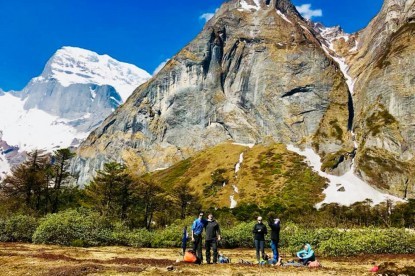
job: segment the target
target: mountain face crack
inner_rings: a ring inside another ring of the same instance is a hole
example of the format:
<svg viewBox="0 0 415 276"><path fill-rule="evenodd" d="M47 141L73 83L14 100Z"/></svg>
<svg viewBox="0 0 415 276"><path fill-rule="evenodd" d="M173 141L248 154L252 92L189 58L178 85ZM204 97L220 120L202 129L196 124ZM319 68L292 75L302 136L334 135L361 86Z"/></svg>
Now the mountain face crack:
<svg viewBox="0 0 415 276"><path fill-rule="evenodd" d="M285 93L280 97L282 98L292 96L299 93L305 93L313 91L314 85L307 85L302 87L297 87Z"/></svg>
<svg viewBox="0 0 415 276"><path fill-rule="evenodd" d="M99 138L105 133L107 132L108 128L116 122L116 119L111 120L107 125L106 124L102 131L100 135L97 137Z"/></svg>

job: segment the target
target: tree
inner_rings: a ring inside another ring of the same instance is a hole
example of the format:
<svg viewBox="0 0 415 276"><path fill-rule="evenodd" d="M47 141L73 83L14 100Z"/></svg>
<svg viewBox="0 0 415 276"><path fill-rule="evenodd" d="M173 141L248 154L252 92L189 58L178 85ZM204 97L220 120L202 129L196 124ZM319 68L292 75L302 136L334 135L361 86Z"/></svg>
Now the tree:
<svg viewBox="0 0 415 276"><path fill-rule="evenodd" d="M163 194L164 190L160 185L150 180L144 178L140 178L135 181L135 195L137 198L139 203L143 209L144 213L143 220L143 226L148 230L150 230L153 219L155 212L161 210L163 205L165 195Z"/></svg>
<svg viewBox="0 0 415 276"><path fill-rule="evenodd" d="M175 203L179 208L180 219L184 219L189 214L188 210L191 205L193 210L197 210L200 209L200 206L198 198L195 194L195 190L194 188L189 186L187 181L183 181L176 185L173 189L171 193L172 196Z"/></svg>
<svg viewBox="0 0 415 276"><path fill-rule="evenodd" d="M46 203L48 184L48 175L46 171L50 165L50 162L44 151L34 150L28 154L27 160L18 166L12 169L11 175L8 175L0 185L0 190L8 200L14 200L19 207L23 207L31 209L39 213L41 210L46 211ZM21 201L25 202L25 206L21 206Z"/></svg>
<svg viewBox="0 0 415 276"><path fill-rule="evenodd" d="M62 186L66 184L67 179L69 179L71 175L69 172L69 161L76 155L67 148L64 149L60 149L54 152L54 154L52 158L54 162L52 166L52 172L54 177L53 188L53 194L51 200L50 198L51 204L51 212L56 213L59 208Z"/></svg>
<svg viewBox="0 0 415 276"><path fill-rule="evenodd" d="M90 184L84 189L87 197L87 202L102 215L117 218L124 220L127 216L127 212L128 208L131 204L132 186L131 188L132 180L128 174L124 165L114 162L104 164L104 170L98 171L96 176Z"/></svg>

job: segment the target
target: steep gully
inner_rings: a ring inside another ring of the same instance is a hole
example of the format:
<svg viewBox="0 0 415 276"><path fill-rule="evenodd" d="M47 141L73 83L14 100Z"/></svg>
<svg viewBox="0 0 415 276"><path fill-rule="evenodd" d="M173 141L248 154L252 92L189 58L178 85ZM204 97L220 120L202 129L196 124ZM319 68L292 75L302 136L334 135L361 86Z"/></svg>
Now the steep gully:
<svg viewBox="0 0 415 276"><path fill-rule="evenodd" d="M329 57L338 63L339 68L344 76L348 87L349 95L349 106L348 104L349 113L348 128L351 133L355 148L352 159L350 170L341 176L337 176L326 173L321 170L322 163L319 155L310 148L302 150L292 145L287 145L287 149L305 157L308 164L321 176L328 179L329 185L323 192L326 198L321 202L315 205L316 208L320 208L325 204L335 203L348 206L356 202L362 201L369 199L372 204L378 204L387 200L391 200L395 202L403 200L387 194L382 193L371 186L354 174L355 169L354 156L358 147L353 130L354 108L353 100L355 80L348 74L349 67L344 58L340 57L335 53L334 48L330 40L327 40L328 47L322 44L323 49ZM234 192L230 197L230 208L234 208L238 205L235 196L238 192L238 188L234 185ZM235 166L235 179L239 171L243 161L243 153L241 153L239 160ZM254 145L244 145L251 147ZM295 91L295 93L300 92L304 91ZM307 86L303 89L307 90Z"/></svg>
<svg viewBox="0 0 415 276"><path fill-rule="evenodd" d="M380 192L362 180L354 174L355 168L354 157L354 153L352 157L352 164L349 171L347 171L344 175L340 176L331 175L322 171L321 168L322 163L319 156L311 149L307 148L302 150L292 145L288 145L287 149L297 153L305 157L310 166L321 176L328 179L329 183L328 187L323 192L326 196L324 200L316 205L316 208L321 208L323 204L336 203L348 206L359 201L363 201L367 199L371 200L372 205L388 200L397 201L402 201L402 199L386 194ZM350 112L348 127L354 142L354 152L356 152L358 147L353 130L353 122L354 112L353 105L354 85L355 81L348 73L349 67L343 58L337 56L332 45L331 41L328 40L329 48L323 44L323 48L327 55L337 62L342 73L345 77L349 92L349 114Z"/></svg>

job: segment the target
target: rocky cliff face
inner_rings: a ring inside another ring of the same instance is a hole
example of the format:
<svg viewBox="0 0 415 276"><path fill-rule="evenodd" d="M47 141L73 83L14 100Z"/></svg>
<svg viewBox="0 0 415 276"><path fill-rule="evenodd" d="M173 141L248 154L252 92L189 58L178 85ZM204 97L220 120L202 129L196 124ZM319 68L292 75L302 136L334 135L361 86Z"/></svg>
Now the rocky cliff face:
<svg viewBox="0 0 415 276"><path fill-rule="evenodd" d="M358 147L356 158L357 172L364 180L377 187L388 191L400 197L413 197L415 193L414 157L415 149L415 112L413 108L415 101L415 0L386 0L380 12L365 29L354 35L358 43L343 53L350 67L349 73L354 80L354 106L355 112L354 131L356 135Z"/></svg>
<svg viewBox="0 0 415 276"><path fill-rule="evenodd" d="M137 89L128 101L91 134L79 150L79 154L72 169L80 175L79 181L83 185L103 163L112 160L126 162L137 174L168 167L198 151L229 140L239 143L263 143L270 140L287 144L295 143L305 147L313 147L323 159L322 169L339 176L354 167L356 175L378 188L402 198L415 196L414 150L415 126L414 122L415 46L415 13L414 0L386 0L380 12L363 31L348 35L339 28L327 28L304 20L288 0L236 0L226 2L195 39L181 51L151 80Z"/></svg>
<svg viewBox="0 0 415 276"><path fill-rule="evenodd" d="M103 163L112 160L125 162L138 173L168 167L178 161L193 155L197 151L230 140L240 143L261 143L268 139L278 142L312 145L323 155L353 150L353 144L349 130L352 118L351 99L345 79L337 64L322 48L316 32L298 13L289 0L257 0L233 1L224 3L213 19L209 21L202 32L182 50L152 79L138 88L125 104L105 120L103 124L90 134L79 150L78 156L73 165L73 171L80 173L79 182L85 185L94 170L101 168Z"/></svg>

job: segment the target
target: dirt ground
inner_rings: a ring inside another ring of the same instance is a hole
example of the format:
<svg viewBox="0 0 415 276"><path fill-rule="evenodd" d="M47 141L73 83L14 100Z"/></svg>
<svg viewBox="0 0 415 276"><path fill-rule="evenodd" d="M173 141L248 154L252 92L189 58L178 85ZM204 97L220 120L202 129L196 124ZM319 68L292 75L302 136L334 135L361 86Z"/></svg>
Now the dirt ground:
<svg viewBox="0 0 415 276"><path fill-rule="evenodd" d="M226 256L231 258L232 263L211 265L206 264L198 265L181 263L180 249L141 249L125 247L104 247L84 248L38 245L15 243L0 243L0 275L46 275L51 276L104 275L172 275L176 274L185 275L293 275L301 274L316 275L415 275L415 255L369 255L346 258L317 258L323 267L313 269L309 268L264 266L239 264L240 259L253 262L254 253L253 249L243 249L221 250ZM375 264L380 266L380 270L377 274L368 272ZM283 258L286 262L290 257L283 254Z"/></svg>

